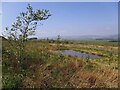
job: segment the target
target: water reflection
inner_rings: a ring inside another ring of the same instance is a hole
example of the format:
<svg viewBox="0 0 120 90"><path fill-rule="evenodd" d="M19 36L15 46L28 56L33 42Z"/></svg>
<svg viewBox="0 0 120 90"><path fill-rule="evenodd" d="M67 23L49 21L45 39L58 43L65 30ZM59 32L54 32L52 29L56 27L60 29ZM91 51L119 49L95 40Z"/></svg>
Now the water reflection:
<svg viewBox="0 0 120 90"><path fill-rule="evenodd" d="M100 58L100 56L91 54L86 53L78 52L71 50L65 50L61 51L58 51L62 54L74 56L81 57L91 58L95 59L96 58Z"/></svg>

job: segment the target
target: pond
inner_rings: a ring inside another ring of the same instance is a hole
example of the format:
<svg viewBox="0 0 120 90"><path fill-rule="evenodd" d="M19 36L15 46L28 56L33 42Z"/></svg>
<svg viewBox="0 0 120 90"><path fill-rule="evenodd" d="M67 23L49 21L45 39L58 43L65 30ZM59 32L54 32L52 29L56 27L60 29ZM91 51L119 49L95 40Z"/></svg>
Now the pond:
<svg viewBox="0 0 120 90"><path fill-rule="evenodd" d="M84 57L88 58L88 57L93 59L98 58L100 58L100 56L91 54L86 53L78 52L71 50L62 50L64 51L59 51L61 54L74 56L81 57L82 57L86 58Z"/></svg>

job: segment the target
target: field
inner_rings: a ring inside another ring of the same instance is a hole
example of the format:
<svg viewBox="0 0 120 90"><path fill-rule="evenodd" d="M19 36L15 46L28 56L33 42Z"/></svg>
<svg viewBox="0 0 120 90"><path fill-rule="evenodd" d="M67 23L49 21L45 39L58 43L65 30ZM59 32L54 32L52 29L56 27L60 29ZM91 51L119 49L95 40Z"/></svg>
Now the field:
<svg viewBox="0 0 120 90"><path fill-rule="evenodd" d="M2 45L2 70L3 75L2 79L3 87L6 88L15 88L19 87L28 88L118 88L118 43L116 42L100 41L85 40L87 41L57 41L47 40L29 41L26 43L26 46L22 55L23 59L24 57L23 64L23 72L21 73L19 62L19 57L18 57L16 49L15 50L16 45L11 46L6 40L3 40ZM73 50L75 51L88 53L101 56L101 58L93 59L89 58L85 58L67 55L64 55L56 52L60 50Z"/></svg>

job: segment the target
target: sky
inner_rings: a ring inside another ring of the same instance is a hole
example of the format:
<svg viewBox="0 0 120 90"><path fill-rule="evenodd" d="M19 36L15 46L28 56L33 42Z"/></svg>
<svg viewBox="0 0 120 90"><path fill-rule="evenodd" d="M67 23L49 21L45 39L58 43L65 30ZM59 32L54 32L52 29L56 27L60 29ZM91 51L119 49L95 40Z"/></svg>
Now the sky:
<svg viewBox="0 0 120 90"><path fill-rule="evenodd" d="M30 3L34 10L41 9L48 9L52 15L49 19L41 22L43 25L38 26L36 31L36 35L38 38L45 37L54 37L58 35L65 36L72 36L91 35L111 35L118 34L118 3L116 2L79 2L75 3L71 2L40 2L32 2ZM5 27L10 27L13 22L15 21L17 16L22 12L26 11L27 2L3 2L2 5L2 33L5 29Z"/></svg>
<svg viewBox="0 0 120 90"><path fill-rule="evenodd" d="M0 36L2 32L2 3L0 1Z"/></svg>

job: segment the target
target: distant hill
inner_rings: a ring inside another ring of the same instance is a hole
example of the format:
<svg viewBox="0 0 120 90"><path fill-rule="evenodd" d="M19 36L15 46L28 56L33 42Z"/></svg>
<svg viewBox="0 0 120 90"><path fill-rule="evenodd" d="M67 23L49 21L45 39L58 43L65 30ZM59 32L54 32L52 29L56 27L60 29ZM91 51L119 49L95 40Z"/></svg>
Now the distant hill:
<svg viewBox="0 0 120 90"><path fill-rule="evenodd" d="M77 36L73 35L75 36L62 36L60 37L64 40L118 40L118 35L110 35L104 36L106 35L102 36L104 35L85 35ZM53 39L57 39L57 37L50 37Z"/></svg>
<svg viewBox="0 0 120 90"><path fill-rule="evenodd" d="M61 34L61 40L103 40L114 41L118 41L118 35L78 35L66 36L62 36ZM52 37L47 36L49 37L40 37L37 39L46 39L49 38L47 39L57 40L57 36L52 36L54 37L50 36ZM119 39L120 41L120 38Z"/></svg>
<svg viewBox="0 0 120 90"><path fill-rule="evenodd" d="M108 35L110 36L105 36L100 38L96 38L97 40L101 40L99 39L104 40L113 40L118 41L118 35Z"/></svg>
<svg viewBox="0 0 120 90"><path fill-rule="evenodd" d="M62 37L63 39L72 40L87 40L94 39L100 36L90 35L84 35L82 36L66 36Z"/></svg>
<svg viewBox="0 0 120 90"><path fill-rule="evenodd" d="M82 36L63 36L62 39L69 40L118 40L118 35L110 35L106 36L94 35L84 35Z"/></svg>

